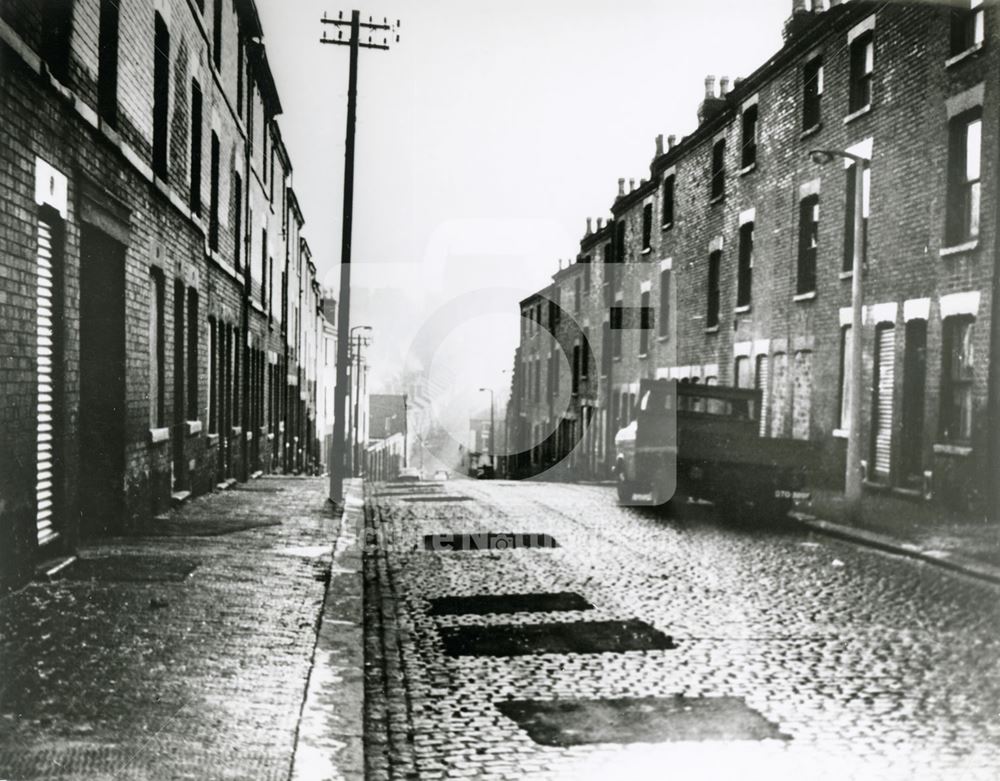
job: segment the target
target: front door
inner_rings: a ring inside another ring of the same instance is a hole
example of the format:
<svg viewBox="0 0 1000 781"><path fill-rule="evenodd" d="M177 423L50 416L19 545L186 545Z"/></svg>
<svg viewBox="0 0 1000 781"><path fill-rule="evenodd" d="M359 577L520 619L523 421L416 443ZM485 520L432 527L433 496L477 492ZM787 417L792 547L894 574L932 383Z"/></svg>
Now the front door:
<svg viewBox="0 0 1000 781"><path fill-rule="evenodd" d="M81 233L80 323L80 494L82 529L87 534L103 534L120 530L122 520L125 458L125 247L98 230L85 225Z"/></svg>
<svg viewBox="0 0 1000 781"><path fill-rule="evenodd" d="M872 478L882 482L889 481L891 467L892 431L894 384L895 329L892 325L885 325L878 328L876 332L874 388L872 423Z"/></svg>
<svg viewBox="0 0 1000 781"><path fill-rule="evenodd" d="M926 374L927 324L925 320L911 320L906 325L905 334L903 390L901 432L901 475L903 484L912 488L920 488L922 482L923 460L924 412Z"/></svg>

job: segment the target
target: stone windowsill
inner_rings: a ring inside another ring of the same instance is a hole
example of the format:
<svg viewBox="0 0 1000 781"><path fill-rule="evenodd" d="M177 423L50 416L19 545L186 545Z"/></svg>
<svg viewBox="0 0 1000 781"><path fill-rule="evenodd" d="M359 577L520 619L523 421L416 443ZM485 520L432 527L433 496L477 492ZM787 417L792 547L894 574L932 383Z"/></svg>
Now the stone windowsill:
<svg viewBox="0 0 1000 781"><path fill-rule="evenodd" d="M846 125L863 116L870 113L873 104L869 103L868 104L853 112L844 117L843 124Z"/></svg>
<svg viewBox="0 0 1000 781"><path fill-rule="evenodd" d="M669 334L662 334L657 336L657 341L663 343L661 342L666 342L669 338Z"/></svg>
<svg viewBox="0 0 1000 781"><path fill-rule="evenodd" d="M665 231L671 229L673 226L673 222L669 222L662 225L662 230Z"/></svg>
<svg viewBox="0 0 1000 781"><path fill-rule="evenodd" d="M950 68L980 52L984 47L984 42L979 42L963 51L948 58L945 62L945 67Z"/></svg>
<svg viewBox="0 0 1000 781"><path fill-rule="evenodd" d="M942 247L939 251L939 257L945 257L970 252L977 249L979 244L978 239L973 239L973 240L959 244L946 247Z"/></svg>
<svg viewBox="0 0 1000 781"><path fill-rule="evenodd" d="M853 270L849 271L841 271L839 274L839 280L847 280L852 279L853 275Z"/></svg>
<svg viewBox="0 0 1000 781"><path fill-rule="evenodd" d="M954 444L942 443L935 443L933 446L933 453L940 455L944 455L960 457L968 457L972 455L973 451L972 447Z"/></svg>
<svg viewBox="0 0 1000 781"><path fill-rule="evenodd" d="M752 306L749 304L746 305L738 306L733 309L735 314L741 314L750 313Z"/></svg>
<svg viewBox="0 0 1000 781"><path fill-rule="evenodd" d="M823 126L823 122L818 122L810 127L802 131L799 136L800 140L804 140L814 135L820 131Z"/></svg>
<svg viewBox="0 0 1000 781"><path fill-rule="evenodd" d="M188 420L186 423L186 432L189 437L201 433L203 429L202 422L199 420Z"/></svg>
<svg viewBox="0 0 1000 781"><path fill-rule="evenodd" d="M231 427L231 437L238 437L242 435L242 428L238 426Z"/></svg>
<svg viewBox="0 0 1000 781"><path fill-rule="evenodd" d="M218 445L220 437L218 433L209 433L206 437L206 443L208 447L214 447Z"/></svg>
<svg viewBox="0 0 1000 781"><path fill-rule="evenodd" d="M709 205L713 206L717 204L722 203L725 199L725 192L710 198Z"/></svg>
<svg viewBox="0 0 1000 781"><path fill-rule="evenodd" d="M807 293L796 294L793 298L793 302L802 302L811 301L816 299L816 291L805 292Z"/></svg>
<svg viewBox="0 0 1000 781"><path fill-rule="evenodd" d="M849 435L848 429L836 428L831 433L833 437L843 439L847 439Z"/></svg>
<svg viewBox="0 0 1000 781"><path fill-rule="evenodd" d="M268 433L266 436L267 441L273 441L275 437L276 436L272 433Z"/></svg>
<svg viewBox="0 0 1000 781"><path fill-rule="evenodd" d="M640 254L643 255L648 255L651 251L651 247L647 246L642 249Z"/></svg>
<svg viewBox="0 0 1000 781"><path fill-rule="evenodd" d="M718 333L719 329L718 324L713 326L705 327L703 331L707 334L713 334Z"/></svg>
<svg viewBox="0 0 1000 781"><path fill-rule="evenodd" d="M169 441L170 439L170 431L169 427L161 427L157 428L149 428L149 444L157 444Z"/></svg>
<svg viewBox="0 0 1000 781"><path fill-rule="evenodd" d="M757 164L755 160L742 168L739 172L740 177L745 176L751 173L757 169Z"/></svg>

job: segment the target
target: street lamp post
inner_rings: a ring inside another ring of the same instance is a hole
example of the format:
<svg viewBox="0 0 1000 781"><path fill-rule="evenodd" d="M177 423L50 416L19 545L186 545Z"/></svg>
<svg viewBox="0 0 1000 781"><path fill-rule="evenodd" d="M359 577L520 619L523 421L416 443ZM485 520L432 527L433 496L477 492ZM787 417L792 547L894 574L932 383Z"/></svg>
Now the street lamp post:
<svg viewBox="0 0 1000 781"><path fill-rule="evenodd" d="M479 392L489 392L491 397L490 416L490 464L495 476L495 454L496 450L495 433L494 404L494 391L490 388L480 388Z"/></svg>
<svg viewBox="0 0 1000 781"><path fill-rule="evenodd" d="M809 154L812 161L822 166L837 157L852 161L855 166L854 211L852 261L851 308L851 336L849 346L849 373L850 381L847 396L849 428L848 433L845 481L845 498L847 512L852 519L859 516L862 491L861 455L861 417L863 294L862 282L864 243L863 229L864 189L864 173L869 160L862 156L839 150L812 150Z"/></svg>
<svg viewBox="0 0 1000 781"><path fill-rule="evenodd" d="M353 408L353 424L351 430L351 442L349 472L352 476L357 476L361 469L358 448L359 443L358 439L360 424L361 371L361 354L362 338L359 333L357 340L357 344L355 348L355 374ZM350 328L350 339L354 339L354 332L358 330L371 331L372 327L368 325L360 325Z"/></svg>

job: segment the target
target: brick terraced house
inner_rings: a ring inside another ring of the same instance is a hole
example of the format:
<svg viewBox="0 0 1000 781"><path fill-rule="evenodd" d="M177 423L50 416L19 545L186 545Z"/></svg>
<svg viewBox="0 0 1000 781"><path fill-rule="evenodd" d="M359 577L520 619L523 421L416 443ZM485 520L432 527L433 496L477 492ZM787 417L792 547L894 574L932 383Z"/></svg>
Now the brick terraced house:
<svg viewBox="0 0 1000 781"><path fill-rule="evenodd" d="M998 171L1000 164L1000 6L975 0L946 5L923 2L808 2L795 1L780 50L746 79L708 79L695 132L657 144L648 179L620 185L608 222L588 223L576 261L555 273L549 286L521 302L522 327L507 421L518 454L511 457L511 474L535 473L554 466L575 476L609 475L614 432L631 417L641 377L762 388L765 435L814 440L822 453L816 484L842 485L846 449L845 368L853 273L854 187L863 187L863 445L865 477L870 487L903 492L998 516L1000 498L1000 323L994 291L1000 282ZM845 151L870 161L862 165L839 156L820 166L808 154L815 149Z"/></svg>
<svg viewBox="0 0 1000 781"><path fill-rule="evenodd" d="M3 400L4 444L0 458L0 582L19 583L41 562L70 553L81 536L117 533L149 523L174 502L261 471L300 471L317 462L316 408L319 350L326 329L314 264L302 235L303 217L291 186L292 167L276 119L282 109L262 41L263 32L253 0L9 0L0 7L1 219L0 244L0 390Z"/></svg>

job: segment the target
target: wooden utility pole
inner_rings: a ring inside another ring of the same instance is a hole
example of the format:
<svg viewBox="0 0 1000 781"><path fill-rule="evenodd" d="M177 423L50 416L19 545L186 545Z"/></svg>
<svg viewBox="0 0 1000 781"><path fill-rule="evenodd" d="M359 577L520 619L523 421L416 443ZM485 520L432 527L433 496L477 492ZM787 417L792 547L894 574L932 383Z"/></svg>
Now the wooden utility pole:
<svg viewBox="0 0 1000 781"><path fill-rule="evenodd" d="M399 27L398 19L394 27L385 20L380 24L373 22L371 16L366 24L361 22L359 11L353 10L350 21L344 20L342 11L336 20L323 18L321 23L333 25L337 28L337 38L327 38L325 30L320 43L350 46L350 50L343 207L341 265L337 338L336 382L334 396L334 424L330 458L330 481L329 498L336 504L342 504L346 441L345 416L347 405L347 364L349 356L350 310L350 272L352 237L355 141L358 54L360 48L389 49L389 34ZM367 43L359 41L362 29L375 33L383 33L382 44L374 43L369 33ZM343 40L344 28L349 28L349 40Z"/></svg>

